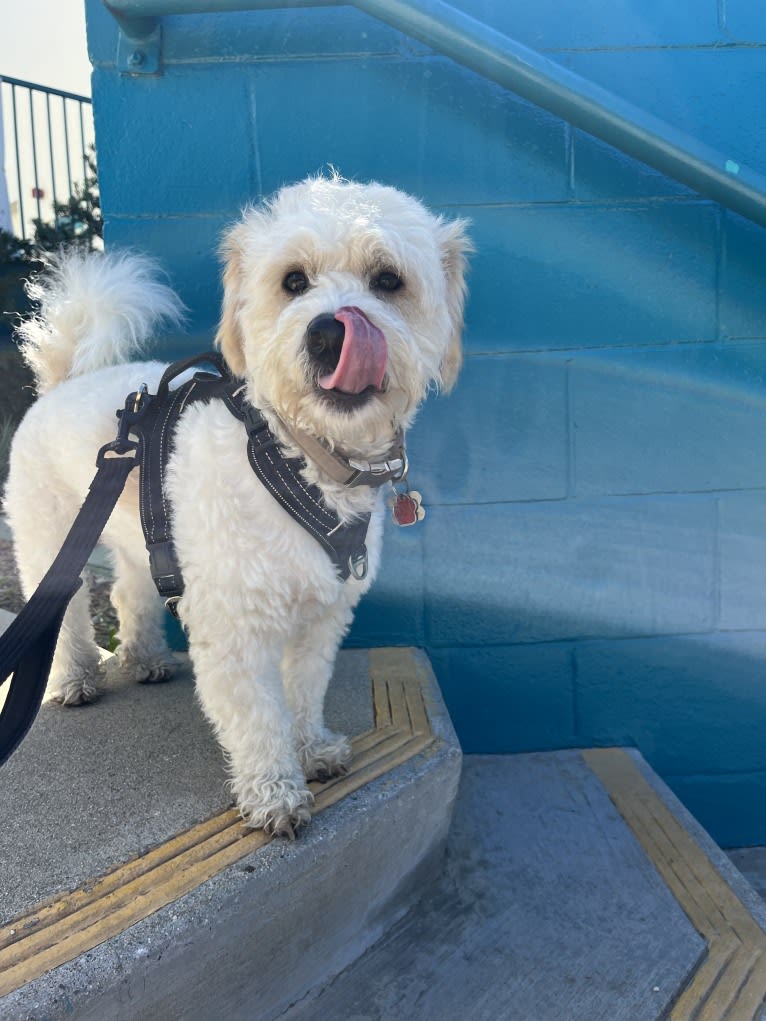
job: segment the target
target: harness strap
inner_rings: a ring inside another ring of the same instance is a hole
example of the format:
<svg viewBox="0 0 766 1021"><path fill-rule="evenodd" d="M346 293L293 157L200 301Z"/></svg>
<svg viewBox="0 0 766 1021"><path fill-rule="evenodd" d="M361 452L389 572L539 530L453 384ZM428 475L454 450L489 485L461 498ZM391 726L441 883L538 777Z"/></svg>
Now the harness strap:
<svg viewBox="0 0 766 1021"><path fill-rule="evenodd" d="M367 574L367 552L365 541L371 515L365 512L350 522L343 522L337 513L326 506L322 493L318 486L306 482L301 474L306 462L301 458L288 458L284 454L260 411L244 401L242 385L225 395L224 400L231 413L244 422L249 439L248 448L248 459L256 475L275 499L327 552L334 564L340 578L345 581L351 576L361 581Z"/></svg>
<svg viewBox="0 0 766 1021"><path fill-rule="evenodd" d="M330 557L341 580L351 577L361 581L367 574L367 551L365 543L370 517L368 512L346 523L326 505L321 490L303 479L304 459L286 457L262 413L245 400L243 381L232 375L219 352L209 352L174 363L165 371L155 395L145 394L141 398L148 403L143 415L134 428L141 436L140 511L152 576L168 610L177 617L177 604L185 588L173 543L167 487L167 468L178 418L191 403L222 398L229 412L244 424L248 438L248 458L253 471L275 499L322 547ZM397 444L390 453L401 455L401 459L385 474L383 465L368 466L364 472L355 466L347 469L343 482L350 486L358 485L363 475L369 485L379 485L392 476L401 477L405 464L401 440L397 436ZM180 375L197 365L213 365L216 373L200 372L174 390L169 385Z"/></svg>
<svg viewBox="0 0 766 1021"><path fill-rule="evenodd" d="M232 378L221 356L215 352L188 358L172 364L165 371L159 383L156 395L144 394L141 398L149 403L146 412L135 428L141 434L140 507L141 521L149 557L151 573L158 591L170 612L177 617L176 605L183 591L184 585L173 544L169 504L166 488L166 472L178 419L187 406L200 400L209 400L222 395ZM212 364L217 374L200 372L171 392L170 383L195 365Z"/></svg>

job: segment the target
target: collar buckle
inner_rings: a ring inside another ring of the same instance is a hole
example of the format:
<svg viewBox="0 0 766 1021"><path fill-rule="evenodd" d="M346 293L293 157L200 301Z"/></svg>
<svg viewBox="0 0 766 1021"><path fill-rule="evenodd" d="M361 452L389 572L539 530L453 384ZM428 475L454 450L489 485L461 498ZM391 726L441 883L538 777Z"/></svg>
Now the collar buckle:
<svg viewBox="0 0 766 1021"><path fill-rule="evenodd" d="M401 456L380 462L369 462L353 459L349 459L348 463L359 475L350 480L352 485L358 485L362 481L360 477L371 475L374 480L372 484L377 485L389 480L394 481L402 480L408 472L408 464L406 453L402 450Z"/></svg>

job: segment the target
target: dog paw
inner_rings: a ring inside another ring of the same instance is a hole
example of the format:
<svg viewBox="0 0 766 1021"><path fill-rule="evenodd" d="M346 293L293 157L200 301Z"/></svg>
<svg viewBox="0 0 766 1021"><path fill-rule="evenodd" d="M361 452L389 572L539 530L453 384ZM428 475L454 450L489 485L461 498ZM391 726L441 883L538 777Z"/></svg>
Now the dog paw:
<svg viewBox="0 0 766 1021"><path fill-rule="evenodd" d="M346 775L351 757L351 747L348 739L344 736L325 730L321 736L304 744L298 751L299 757L304 774L307 780L316 780L320 782L325 782L334 777Z"/></svg>
<svg viewBox="0 0 766 1021"><path fill-rule="evenodd" d="M247 826L254 829L263 829L269 836L280 836L294 840L299 830L311 820L311 809L314 799L310 791L290 780L268 782L261 785L251 785L249 795L237 795L240 812Z"/></svg>
<svg viewBox="0 0 766 1021"><path fill-rule="evenodd" d="M120 672L124 676L136 682L145 684L162 683L170 679L176 665L170 654L166 652L154 656L126 647L118 646L116 654Z"/></svg>
<svg viewBox="0 0 766 1021"><path fill-rule="evenodd" d="M295 840L301 828L307 825L311 819L311 813L307 805L288 813L284 813L272 818L262 827L268 835L276 837L283 837L289 840Z"/></svg>
<svg viewBox="0 0 766 1021"><path fill-rule="evenodd" d="M45 701L66 706L78 706L94 702L100 697L102 690L103 673L99 669L85 672L76 678L59 679L50 681L45 693Z"/></svg>

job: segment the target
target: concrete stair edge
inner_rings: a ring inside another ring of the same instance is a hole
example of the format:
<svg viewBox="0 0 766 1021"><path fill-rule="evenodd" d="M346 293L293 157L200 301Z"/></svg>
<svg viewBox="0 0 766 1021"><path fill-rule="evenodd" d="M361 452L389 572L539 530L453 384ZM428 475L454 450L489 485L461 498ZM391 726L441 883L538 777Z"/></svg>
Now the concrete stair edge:
<svg viewBox="0 0 766 1021"><path fill-rule="evenodd" d="M391 650L395 674L409 664L420 685L434 740L425 748L318 814L297 842L273 841L234 863L183 896L121 932L0 999L2 1021L45 1021L74 1016L83 1021L136 1021L162 1018L207 1021L212 1016L269 1021L317 986L324 984L376 941L412 904L440 870L463 758L427 658L416 650Z"/></svg>

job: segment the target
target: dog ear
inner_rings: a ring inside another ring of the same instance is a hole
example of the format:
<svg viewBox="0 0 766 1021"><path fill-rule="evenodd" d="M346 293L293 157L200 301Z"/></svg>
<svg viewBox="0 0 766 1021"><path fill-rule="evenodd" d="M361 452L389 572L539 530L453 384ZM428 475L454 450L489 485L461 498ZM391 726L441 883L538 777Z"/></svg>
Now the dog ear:
<svg viewBox="0 0 766 1021"><path fill-rule="evenodd" d="M463 314L466 292L467 255L474 250L473 246L467 234L468 220L455 220L447 222L443 221L439 225L441 257L446 280L446 294L451 332L446 350L440 369L440 386L444 392L450 392L456 381L463 361L462 346Z"/></svg>
<svg viewBox="0 0 766 1021"><path fill-rule="evenodd" d="M242 251L239 241L237 226L226 234L220 250L225 262L223 277L223 298L221 318L215 340L215 344L221 351L231 371L238 376L244 376L246 368L244 352L244 340L239 323L240 300L242 277Z"/></svg>

